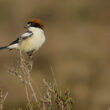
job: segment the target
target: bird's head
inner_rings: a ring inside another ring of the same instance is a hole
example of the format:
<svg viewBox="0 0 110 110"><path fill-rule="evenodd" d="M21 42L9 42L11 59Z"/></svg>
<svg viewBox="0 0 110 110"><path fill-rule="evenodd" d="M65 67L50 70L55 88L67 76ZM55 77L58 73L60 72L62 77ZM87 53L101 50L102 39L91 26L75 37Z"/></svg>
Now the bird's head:
<svg viewBox="0 0 110 110"><path fill-rule="evenodd" d="M33 20L28 21L27 25L23 27L26 28L32 27L44 29L44 26L41 21L37 19L33 19Z"/></svg>

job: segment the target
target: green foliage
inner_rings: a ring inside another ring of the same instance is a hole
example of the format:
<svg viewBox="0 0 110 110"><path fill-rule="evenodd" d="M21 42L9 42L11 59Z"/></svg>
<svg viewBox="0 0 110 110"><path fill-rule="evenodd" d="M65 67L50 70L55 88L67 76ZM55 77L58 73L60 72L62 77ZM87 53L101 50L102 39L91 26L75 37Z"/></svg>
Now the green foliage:
<svg viewBox="0 0 110 110"><path fill-rule="evenodd" d="M45 95L42 96L44 97L39 100L38 101L38 102L34 104L32 103L26 105L26 110L74 110L73 105L73 100L70 95L70 91L69 90L63 91L65 92L60 91L56 85L55 83L55 85L49 84L45 81L44 83L46 86L46 91Z"/></svg>

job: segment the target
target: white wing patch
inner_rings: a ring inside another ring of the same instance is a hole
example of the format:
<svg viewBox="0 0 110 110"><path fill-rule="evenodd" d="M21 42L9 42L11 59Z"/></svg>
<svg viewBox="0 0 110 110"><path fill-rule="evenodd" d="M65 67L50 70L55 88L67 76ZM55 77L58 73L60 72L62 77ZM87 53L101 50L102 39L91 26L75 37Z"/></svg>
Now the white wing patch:
<svg viewBox="0 0 110 110"><path fill-rule="evenodd" d="M20 40L30 37L31 37L32 33L33 34L31 31L27 31L27 32L23 34L20 36Z"/></svg>
<svg viewBox="0 0 110 110"><path fill-rule="evenodd" d="M19 47L18 43L10 45L6 48L13 49L16 48L14 49L19 49Z"/></svg>
<svg viewBox="0 0 110 110"><path fill-rule="evenodd" d="M33 33L31 31L27 31L27 32L23 34L18 38L10 44L9 44L8 48L11 49L15 48L18 49L19 49L19 43L23 41L21 40L24 40L32 36Z"/></svg>

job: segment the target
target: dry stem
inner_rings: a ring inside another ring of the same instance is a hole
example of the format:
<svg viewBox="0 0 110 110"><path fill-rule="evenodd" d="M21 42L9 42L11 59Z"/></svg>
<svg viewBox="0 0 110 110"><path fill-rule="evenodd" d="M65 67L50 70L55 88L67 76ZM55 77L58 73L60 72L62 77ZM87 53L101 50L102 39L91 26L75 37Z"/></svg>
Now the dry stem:
<svg viewBox="0 0 110 110"><path fill-rule="evenodd" d="M18 79L24 84L26 95L27 100L29 105L31 104L31 102L28 91L28 87L29 87L32 93L32 95L36 103L38 102L36 95L36 94L32 85L31 79L31 75L30 74L32 69L33 63L32 59L26 59L23 55L21 51L20 52L20 58L16 66L15 64L12 69L11 67L11 69L10 73L14 73L15 77L16 75Z"/></svg>
<svg viewBox="0 0 110 110"><path fill-rule="evenodd" d="M3 94L3 92L4 91L0 90L0 110L3 110L3 105L5 101L8 94L9 93Z"/></svg>

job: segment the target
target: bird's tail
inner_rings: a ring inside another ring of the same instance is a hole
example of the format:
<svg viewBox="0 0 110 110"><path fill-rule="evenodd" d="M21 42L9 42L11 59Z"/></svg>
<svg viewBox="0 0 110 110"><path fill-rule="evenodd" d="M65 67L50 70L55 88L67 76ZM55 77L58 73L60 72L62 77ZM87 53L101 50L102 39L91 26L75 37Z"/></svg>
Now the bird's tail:
<svg viewBox="0 0 110 110"><path fill-rule="evenodd" d="M5 47L0 47L0 50L5 49L7 49L7 46L3 46Z"/></svg>

